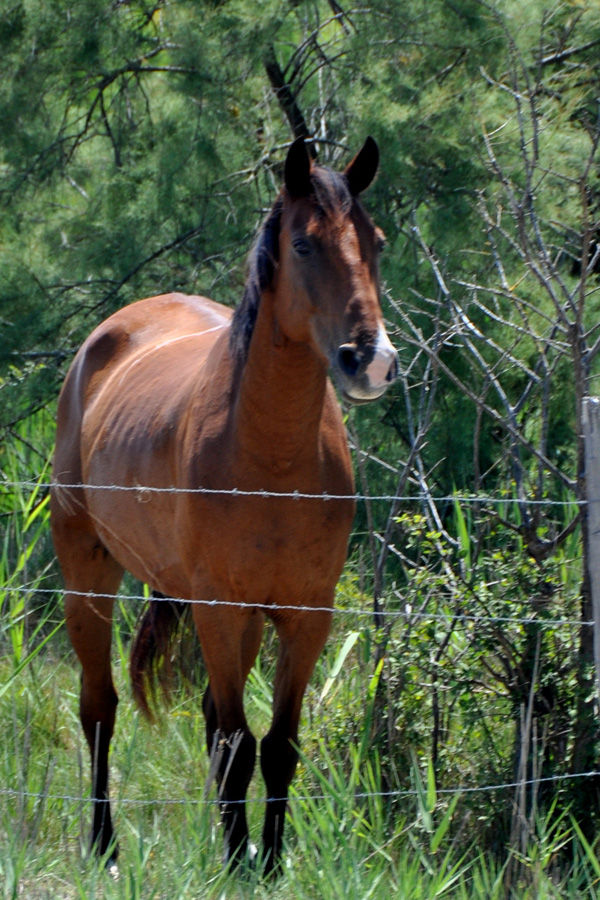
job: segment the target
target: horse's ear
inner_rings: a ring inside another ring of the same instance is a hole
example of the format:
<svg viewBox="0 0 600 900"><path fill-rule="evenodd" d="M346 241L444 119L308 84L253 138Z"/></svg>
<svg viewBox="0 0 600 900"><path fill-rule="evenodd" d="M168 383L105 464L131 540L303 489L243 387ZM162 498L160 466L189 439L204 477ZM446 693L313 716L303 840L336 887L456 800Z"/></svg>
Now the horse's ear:
<svg viewBox="0 0 600 900"><path fill-rule="evenodd" d="M366 140L362 148L346 168L344 172L351 194L356 196L363 192L371 183L377 171L379 162L379 151L377 143L370 135Z"/></svg>
<svg viewBox="0 0 600 900"><path fill-rule="evenodd" d="M305 143L304 138L300 137L293 142L289 148L285 163L285 173L284 178L286 187L290 195L296 198L305 197L309 195L311 191L310 171L311 165L309 155Z"/></svg>

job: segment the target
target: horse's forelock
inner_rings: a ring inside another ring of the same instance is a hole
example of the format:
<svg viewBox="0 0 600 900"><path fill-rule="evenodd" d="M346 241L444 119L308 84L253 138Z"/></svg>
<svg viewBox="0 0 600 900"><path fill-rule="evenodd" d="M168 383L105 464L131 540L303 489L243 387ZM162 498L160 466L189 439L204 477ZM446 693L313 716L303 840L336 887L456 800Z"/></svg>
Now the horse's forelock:
<svg viewBox="0 0 600 900"><path fill-rule="evenodd" d="M260 289L263 290L270 286L273 276L275 267L279 259L279 236L282 205L282 201L279 197L267 218L264 222L252 254L250 263L255 269L255 278Z"/></svg>
<svg viewBox="0 0 600 900"><path fill-rule="evenodd" d="M352 207L353 200L348 183L344 175L325 167L315 166L311 173L311 182L315 199L319 211L325 218L340 214L348 215Z"/></svg>

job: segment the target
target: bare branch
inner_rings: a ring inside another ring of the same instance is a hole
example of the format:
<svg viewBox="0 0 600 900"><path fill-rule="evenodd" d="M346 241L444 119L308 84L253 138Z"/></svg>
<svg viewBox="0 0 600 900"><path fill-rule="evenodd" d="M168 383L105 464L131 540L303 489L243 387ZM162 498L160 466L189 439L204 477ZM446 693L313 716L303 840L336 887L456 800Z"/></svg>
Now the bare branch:
<svg viewBox="0 0 600 900"><path fill-rule="evenodd" d="M291 127L293 135L297 138L301 137L308 138L310 133L307 123L297 103L296 98L289 84L285 79L283 72L276 58L274 47L270 45L264 58L263 63L273 91ZM313 143L309 143L308 148L312 158L316 158L316 151Z"/></svg>
<svg viewBox="0 0 600 900"><path fill-rule="evenodd" d="M546 55L539 60L539 65L544 66L560 63L578 54L594 48L600 44L600 38L596 38L586 43L576 47L571 47Z"/></svg>

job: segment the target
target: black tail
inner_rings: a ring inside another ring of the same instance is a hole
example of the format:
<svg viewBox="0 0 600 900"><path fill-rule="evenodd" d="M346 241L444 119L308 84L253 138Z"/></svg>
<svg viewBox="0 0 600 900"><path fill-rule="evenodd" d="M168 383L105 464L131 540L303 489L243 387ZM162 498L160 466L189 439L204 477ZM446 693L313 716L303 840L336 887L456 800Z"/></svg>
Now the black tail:
<svg viewBox="0 0 600 900"><path fill-rule="evenodd" d="M164 697L168 698L172 669L172 651L180 633L183 620L187 618L191 608L189 604L167 598L157 592L153 592L153 597L140 620L130 654L130 674L134 699L141 710L149 719L153 719L152 706L156 705L158 687L160 687Z"/></svg>

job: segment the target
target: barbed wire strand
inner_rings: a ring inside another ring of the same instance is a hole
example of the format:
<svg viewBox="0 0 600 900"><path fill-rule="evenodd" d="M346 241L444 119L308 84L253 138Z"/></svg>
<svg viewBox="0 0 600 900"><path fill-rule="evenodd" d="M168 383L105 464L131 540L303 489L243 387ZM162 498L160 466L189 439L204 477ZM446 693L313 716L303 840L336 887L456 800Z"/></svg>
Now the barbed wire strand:
<svg viewBox="0 0 600 900"><path fill-rule="evenodd" d="M282 604L250 603L242 601L227 601L216 599L190 599L173 597L149 596L142 594L116 594L75 591L71 590L15 586L5 586L4 591L30 595L69 595L94 600L113 599L119 601L150 602L171 602L212 607L228 607L248 609L258 609L268 612L291 611L343 614L356 617L373 617L373 610L356 607L326 606L311 606L296 604ZM383 609L379 611L379 616L395 619L443 621L463 621L475 623L495 623L527 625L535 625L543 627L594 627L593 620L575 620L563 618L552 618L497 616L450 612L446 613L417 612L411 609L397 610L387 610Z"/></svg>
<svg viewBox="0 0 600 900"><path fill-rule="evenodd" d="M326 492L314 493L297 490L289 491L275 491L263 489L250 490L237 488L212 488L201 486L192 488L164 487L137 484L133 485L48 482L26 481L2 481L0 487L11 489L24 488L46 490L50 489L119 492L145 494L182 494L216 496L228 496L248 498L308 500L370 502L418 502L453 503L501 505L516 502L516 498L508 497L503 498L470 494L451 494L435 496L429 492L423 492L412 494L333 494ZM578 500L528 499L527 503L533 506L581 507L598 500Z"/></svg>
<svg viewBox="0 0 600 900"><path fill-rule="evenodd" d="M217 798L195 798L191 797L142 799L118 797L111 799L97 799L66 794L55 794L47 792L33 792L7 788L0 788L0 796L63 801L81 804L104 803L112 802L118 806L141 807L159 805L177 805L218 806L221 801ZM587 772L554 775L533 779L478 786L458 786L446 788L436 788L437 795L453 795L470 794L515 789L519 787L561 782L582 778L600 777L600 771L592 770ZM352 796L356 800L378 797L386 799L417 796L420 792L415 789L401 789L392 791L353 792ZM339 792L328 794L314 794L304 795L296 794L292 787L288 802L307 802L317 800L335 799ZM287 798L250 797L239 801L231 800L227 804L259 804L281 802Z"/></svg>

